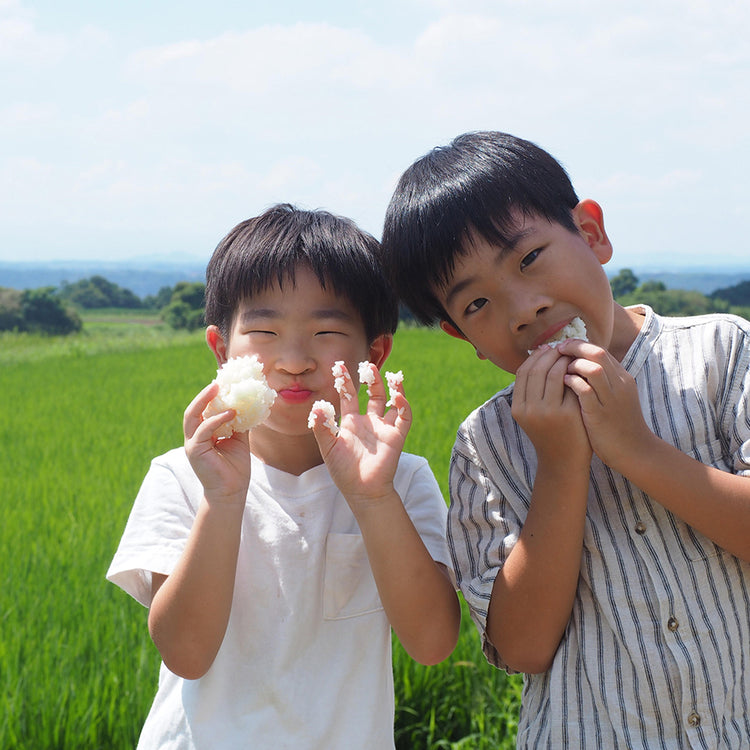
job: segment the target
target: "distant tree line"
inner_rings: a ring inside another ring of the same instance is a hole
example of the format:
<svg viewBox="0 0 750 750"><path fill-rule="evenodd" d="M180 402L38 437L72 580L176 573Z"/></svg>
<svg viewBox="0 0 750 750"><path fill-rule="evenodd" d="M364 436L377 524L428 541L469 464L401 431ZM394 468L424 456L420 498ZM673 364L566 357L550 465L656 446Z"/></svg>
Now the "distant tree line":
<svg viewBox="0 0 750 750"><path fill-rule="evenodd" d="M161 317L171 328L193 330L204 326L205 283L180 281L172 287L164 286L155 294L140 298L128 289L123 288L98 275L71 283L65 282L58 288L45 287L23 291L0 287L0 331L26 331L57 335L63 335L82 330L82 322L78 311L109 308L159 310ZM660 314L668 316L687 316L718 312L731 312L750 320L750 281L743 281L734 286L717 290L708 295L695 291L668 288L660 281L640 282L631 269L622 269L610 282L615 300L622 305L647 304ZM405 307L401 307L401 320L413 320L408 311Z"/></svg>
<svg viewBox="0 0 750 750"><path fill-rule="evenodd" d="M615 300L622 305L645 304L653 308L656 313L666 316L689 316L720 312L725 313L729 312L750 319L750 282L744 281L732 287L714 290L709 296L693 290L669 289L660 281L646 281L641 283L631 269L622 269L610 282Z"/></svg>
<svg viewBox="0 0 750 750"><path fill-rule="evenodd" d="M82 322L76 311L65 304L55 292L54 286L21 291L9 288L0 288L0 331L36 332L54 335L66 335L81 330Z"/></svg>
<svg viewBox="0 0 750 750"><path fill-rule="evenodd" d="M204 308L205 284L198 282L178 282L174 287L164 286L156 294L140 298L131 291L109 281L99 274L73 283L63 282L59 288L49 287L27 290L19 290L0 287L0 331L36 332L53 335L64 335L82 330L82 321L78 311L109 308L126 309L139 309L159 311L163 320L172 328L194 330L204 325Z"/></svg>

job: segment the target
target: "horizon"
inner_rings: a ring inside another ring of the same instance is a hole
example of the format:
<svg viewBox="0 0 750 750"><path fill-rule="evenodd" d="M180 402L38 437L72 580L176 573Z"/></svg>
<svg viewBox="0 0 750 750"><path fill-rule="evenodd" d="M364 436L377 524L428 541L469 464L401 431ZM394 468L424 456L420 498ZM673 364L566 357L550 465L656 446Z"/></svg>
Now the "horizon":
<svg viewBox="0 0 750 750"><path fill-rule="evenodd" d="M194 268L199 267L205 268L210 257L190 256L175 253L167 255L147 255L116 259L82 258L55 258L48 260L7 260L0 258L0 267L32 267L43 266L53 268L103 268L143 270L166 268L171 269L186 267ZM609 278L625 269L651 274L678 275L707 275L728 276L734 273L750 274L750 256L747 260L719 267L712 265L702 265L668 266L657 264L622 265L611 262L606 264L605 270Z"/></svg>
<svg viewBox="0 0 750 750"><path fill-rule="evenodd" d="M468 130L504 130L536 142L557 158L568 171L579 195L600 201L615 252L610 268L668 267L729 269L750 266L742 239L750 214L743 189L750 160L747 83L750 4L675 0L635 0L603 6L592 0L385 0L376 7L331 2L238 5L227 0L115 4L78 0L0 0L0 133L4 147L0 157L0 262L139 262L136 258L166 255L207 258L230 227L280 201L350 216L365 230L380 238L384 213L399 176L418 156Z"/></svg>
<svg viewBox="0 0 750 750"><path fill-rule="evenodd" d="M173 287L178 281L205 282L206 262L200 259L184 259L180 261L148 260L139 264L132 261L61 260L45 261L0 261L0 289L7 287L21 290L51 286L55 288L99 275L125 289L129 290L142 299L150 295L155 295L164 286ZM707 296L718 289L731 287L750 279L750 265L743 268L718 270L714 268L701 269L693 267L664 269L641 267L628 267L638 279L639 283L647 281L662 281L668 289L695 290ZM624 269L608 265L604 267L610 280Z"/></svg>

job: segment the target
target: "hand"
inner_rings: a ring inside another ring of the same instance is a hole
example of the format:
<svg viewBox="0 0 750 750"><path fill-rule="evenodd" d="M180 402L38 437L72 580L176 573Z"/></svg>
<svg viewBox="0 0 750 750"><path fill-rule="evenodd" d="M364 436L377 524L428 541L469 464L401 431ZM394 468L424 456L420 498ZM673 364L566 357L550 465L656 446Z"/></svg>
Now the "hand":
<svg viewBox="0 0 750 750"><path fill-rule="evenodd" d="M403 393L403 385L399 384L391 407L386 410L387 393L382 378L374 365L370 365L376 379L369 389L369 399L366 414L360 414L357 393L350 377L345 377L340 397L341 424L336 436L325 424L325 419L320 410L313 410L314 423L313 430L323 458L334 481L356 515L357 509L394 496L393 479L412 419L410 406Z"/></svg>
<svg viewBox="0 0 750 750"><path fill-rule="evenodd" d="M562 355L559 350L545 345L533 351L528 358L517 370L512 403L512 416L532 441L540 461L579 462L588 466L591 456L591 449L584 425L578 400L574 392L565 386L565 378L572 358Z"/></svg>
<svg viewBox="0 0 750 750"><path fill-rule="evenodd" d="M593 450L604 463L624 474L623 465L637 457L653 434L647 425L643 416L635 380L612 355L605 350L591 343L570 339L557 348L570 359L565 377L565 384L578 398L585 427Z"/></svg>
<svg viewBox="0 0 750 750"><path fill-rule="evenodd" d="M229 410L205 419L201 416L206 407L218 391L218 384L212 383L201 391L186 409L183 422L186 453L193 469L203 485L206 499L244 505L250 480L250 458L248 433L234 433L228 438L216 438L213 433L223 424L230 421L235 415L234 410Z"/></svg>

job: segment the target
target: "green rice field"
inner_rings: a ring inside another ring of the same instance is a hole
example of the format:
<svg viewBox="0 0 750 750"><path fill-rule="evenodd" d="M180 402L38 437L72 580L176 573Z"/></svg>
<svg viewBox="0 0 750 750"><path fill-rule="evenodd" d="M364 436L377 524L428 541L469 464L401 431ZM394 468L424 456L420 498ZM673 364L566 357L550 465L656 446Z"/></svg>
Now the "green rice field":
<svg viewBox="0 0 750 750"><path fill-rule="evenodd" d="M155 691L159 659L147 633L146 610L103 579L150 458L182 443L181 412L199 389L215 375L215 363L200 334L171 334L153 322L111 318L87 321L82 333L64 340L0 334L0 386L4 397L0 458L0 745L3 750L98 748L113 750L133 748ZM430 668L413 663L395 643L394 667L397 701L396 735L399 748L513 748L521 687L520 679L490 668L482 656L476 632L465 611L459 647L446 662ZM427 456L446 496L448 460L457 425L470 410L506 384L510 377L476 358L471 349L437 331L407 328L399 331L387 369L402 369L416 419L406 449Z"/></svg>

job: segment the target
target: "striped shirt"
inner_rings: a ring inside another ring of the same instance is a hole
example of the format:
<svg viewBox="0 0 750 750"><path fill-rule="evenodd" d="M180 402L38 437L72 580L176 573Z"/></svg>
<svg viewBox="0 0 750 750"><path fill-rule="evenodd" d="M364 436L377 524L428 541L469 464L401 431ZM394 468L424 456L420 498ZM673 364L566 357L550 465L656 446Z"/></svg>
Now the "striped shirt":
<svg viewBox="0 0 750 750"><path fill-rule="evenodd" d="M593 456L579 583L569 623L550 670L542 674L525 676L517 743L519 748L649 748L750 748L750 565L721 549ZM622 364L635 378L645 419L656 435L704 463L735 474L750 474L750 323L729 315L663 319L644 306L645 322ZM518 537L528 509L536 467L536 454L527 436L511 418L512 385L473 412L459 429L451 460L448 538L457 579L482 638L484 652L490 664L508 669L486 636L486 620L493 582Z"/></svg>

